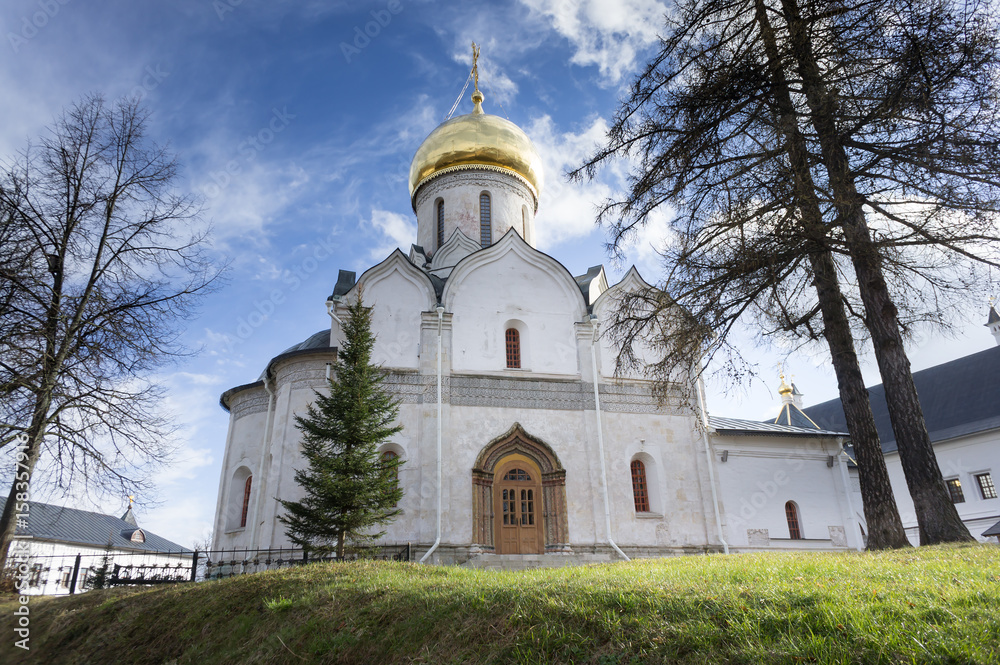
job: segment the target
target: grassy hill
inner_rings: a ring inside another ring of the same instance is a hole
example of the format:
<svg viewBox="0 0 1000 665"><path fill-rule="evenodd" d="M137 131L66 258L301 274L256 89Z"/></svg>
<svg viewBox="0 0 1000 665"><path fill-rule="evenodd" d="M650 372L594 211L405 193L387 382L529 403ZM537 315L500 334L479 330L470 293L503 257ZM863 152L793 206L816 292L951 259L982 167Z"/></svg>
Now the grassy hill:
<svg viewBox="0 0 1000 665"><path fill-rule="evenodd" d="M495 572L392 563L321 564L200 584L182 584L142 591L122 589L93 592L70 598L35 599L31 603L31 652L13 648L13 601L0 600L0 662L182 665L191 663L595 663L601 665L643 663L1000 663L1000 546L952 546L874 554L755 554L682 558L527 572Z"/></svg>

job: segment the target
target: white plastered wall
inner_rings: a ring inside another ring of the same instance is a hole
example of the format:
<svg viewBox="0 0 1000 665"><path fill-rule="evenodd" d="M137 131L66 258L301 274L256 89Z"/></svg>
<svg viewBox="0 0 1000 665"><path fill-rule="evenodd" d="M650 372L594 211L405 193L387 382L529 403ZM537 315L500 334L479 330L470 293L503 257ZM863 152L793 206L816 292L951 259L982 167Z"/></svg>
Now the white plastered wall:
<svg viewBox="0 0 1000 665"><path fill-rule="evenodd" d="M734 436L715 434L713 438L717 477L729 545L738 548L763 546L775 549L831 549L845 547L832 542L830 527L843 529L846 546L856 548L860 545L860 535L846 507L846 495L843 486L839 445L835 439L817 437L813 438ZM784 504L791 500L797 505L801 540L790 541ZM767 529L770 542L766 546L750 542L748 530ZM831 455L834 461L833 466L828 465ZM727 458L725 462L720 461L724 453Z"/></svg>

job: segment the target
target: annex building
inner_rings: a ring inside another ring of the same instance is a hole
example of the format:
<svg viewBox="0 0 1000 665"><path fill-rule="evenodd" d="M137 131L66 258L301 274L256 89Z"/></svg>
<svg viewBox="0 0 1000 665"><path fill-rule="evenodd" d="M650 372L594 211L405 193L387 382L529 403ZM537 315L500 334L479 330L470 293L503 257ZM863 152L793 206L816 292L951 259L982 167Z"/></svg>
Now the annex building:
<svg viewBox="0 0 1000 665"><path fill-rule="evenodd" d="M995 476L1000 467L1000 395L997 391L996 377L1000 374L1000 315L991 304L986 325L997 340L997 346L913 373L913 377L936 458L957 511L973 536L982 541L1000 537L1000 503ZM888 411L884 387L880 384L867 388L894 495L903 525L911 542L918 545L918 528L913 503L908 492ZM839 400L832 400L802 410L819 428L844 429L847 423ZM857 489L856 505L860 505L860 489Z"/></svg>

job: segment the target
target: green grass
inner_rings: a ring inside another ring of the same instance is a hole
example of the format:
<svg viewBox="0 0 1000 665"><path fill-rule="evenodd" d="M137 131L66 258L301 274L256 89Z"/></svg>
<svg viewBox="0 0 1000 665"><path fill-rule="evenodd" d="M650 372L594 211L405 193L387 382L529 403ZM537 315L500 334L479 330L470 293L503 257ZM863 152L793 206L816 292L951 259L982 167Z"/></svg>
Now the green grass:
<svg viewBox="0 0 1000 665"><path fill-rule="evenodd" d="M173 664L230 663L593 663L603 665L650 663L1000 663L1000 546L951 546L872 554L755 554L682 558L527 572L495 572L392 563L319 564L208 583L175 585L144 591L124 590L96 591L72 597L31 601L31 653L13 648L13 601L0 601L0 662Z"/></svg>

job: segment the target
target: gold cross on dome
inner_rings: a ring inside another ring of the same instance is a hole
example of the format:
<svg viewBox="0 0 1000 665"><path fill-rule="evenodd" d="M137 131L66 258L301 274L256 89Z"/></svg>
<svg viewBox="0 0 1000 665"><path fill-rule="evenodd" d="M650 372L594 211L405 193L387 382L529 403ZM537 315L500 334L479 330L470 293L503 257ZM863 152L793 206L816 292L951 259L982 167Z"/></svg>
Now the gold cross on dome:
<svg viewBox="0 0 1000 665"><path fill-rule="evenodd" d="M133 497L135 496L131 494L128 497L129 503L129 507L130 509L132 505L135 497Z"/></svg>
<svg viewBox="0 0 1000 665"><path fill-rule="evenodd" d="M472 70L474 81L474 85L475 91L478 91L478 80L479 76L478 69L478 60L480 52L480 47L474 42L472 42L473 63Z"/></svg>

